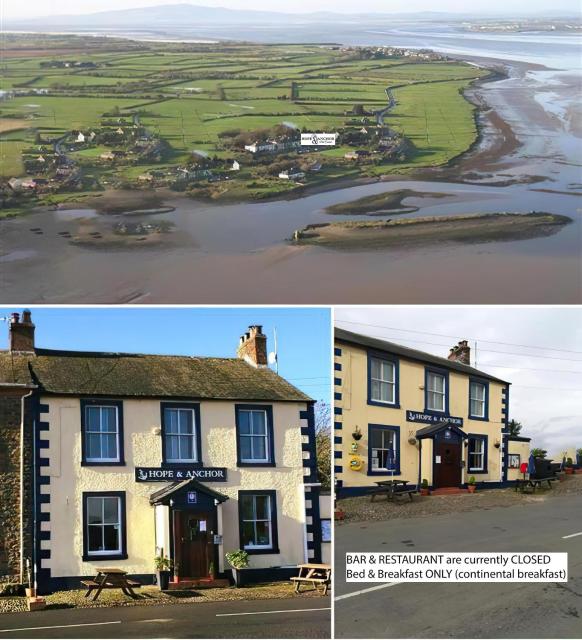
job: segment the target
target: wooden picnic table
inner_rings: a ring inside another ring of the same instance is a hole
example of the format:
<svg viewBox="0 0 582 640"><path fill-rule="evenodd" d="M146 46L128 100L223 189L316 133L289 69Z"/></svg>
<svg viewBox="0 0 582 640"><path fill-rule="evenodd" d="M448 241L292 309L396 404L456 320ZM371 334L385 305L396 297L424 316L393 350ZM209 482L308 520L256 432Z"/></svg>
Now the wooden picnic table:
<svg viewBox="0 0 582 640"><path fill-rule="evenodd" d="M372 503L377 495L386 495L388 501L395 500L397 495L408 495L412 502L412 494L418 492L416 487L407 487L409 481L401 479L391 479L389 480L376 481L375 483L379 487L370 489L369 492L371 496L371 501Z"/></svg>
<svg viewBox="0 0 582 640"><path fill-rule="evenodd" d="M299 575L291 578L291 581L295 583L294 591L299 594L300 590L300 586L305 583L311 583L314 589L317 590L319 584L322 584L324 589L324 595L326 595L331 581L331 565L322 563L305 563L298 565Z"/></svg>
<svg viewBox="0 0 582 640"><path fill-rule="evenodd" d="M547 482L549 488L553 488L551 482L557 480L558 478L554 476L550 476L542 478L530 478L526 479L518 478L515 485L515 492L519 491L523 493L530 487L535 494L536 488L541 488L543 483Z"/></svg>
<svg viewBox="0 0 582 640"><path fill-rule="evenodd" d="M92 580L82 580L81 584L88 588L85 597L89 597L94 590L96 592L92 598L93 602L97 600L103 589L112 589L117 588L122 590L124 594L134 598L138 597L132 589L142 587L138 581L127 579L127 572L121 569L115 568L101 568L98 572L96 577Z"/></svg>

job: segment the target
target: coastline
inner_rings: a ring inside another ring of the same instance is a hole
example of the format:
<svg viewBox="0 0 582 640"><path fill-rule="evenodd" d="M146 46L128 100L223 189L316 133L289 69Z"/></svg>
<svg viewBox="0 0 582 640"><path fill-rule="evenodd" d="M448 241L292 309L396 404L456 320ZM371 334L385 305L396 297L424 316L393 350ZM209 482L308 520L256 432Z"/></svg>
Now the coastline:
<svg viewBox="0 0 582 640"><path fill-rule="evenodd" d="M499 81L509 77L509 67L513 64L509 61L475 58L471 56L450 56L456 59L489 70L488 75L472 81L462 93L464 99L474 107L473 115L476 131L475 139L468 148L445 163L436 166L405 169L398 173L389 173L376 176L366 176L331 178L314 185L302 185L292 191L262 198L227 197L215 200L172 191L165 188L157 189L132 189L132 209L139 211L143 209L151 210L157 207L165 207L168 199L211 205L231 205L299 200L317 194L383 182L416 180L440 182L454 182L459 184L480 185L485 183L477 179L479 173L489 165L499 161L507 154L516 150L520 145L510 126L487 102L479 90L489 83ZM70 194L66 202L55 205L40 203L21 211L20 215L55 207L59 209L94 208L100 213L130 214L132 210L124 209L120 204L127 199L127 190L109 190L85 194L77 200L74 194ZM519 182L515 179L493 183L497 186L505 186ZM528 177L531 182L539 182L548 179L542 176ZM486 140L490 145L489 151L480 149ZM110 202L109 206L103 206L103 195ZM527 65L533 68L541 65Z"/></svg>

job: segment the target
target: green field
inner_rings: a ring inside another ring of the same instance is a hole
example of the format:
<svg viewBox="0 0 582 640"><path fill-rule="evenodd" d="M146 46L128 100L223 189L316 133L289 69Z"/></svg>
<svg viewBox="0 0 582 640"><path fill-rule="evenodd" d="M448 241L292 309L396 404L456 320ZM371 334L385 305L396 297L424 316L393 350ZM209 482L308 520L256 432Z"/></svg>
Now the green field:
<svg viewBox="0 0 582 640"><path fill-rule="evenodd" d="M226 130L251 131L272 128L283 123L311 131L342 131L361 126L350 111L358 104L374 125L374 113L387 105L386 90L391 88L396 104L385 117L385 126L409 139L415 151L402 163L378 162L360 169L366 175L404 171L444 163L466 150L476 138L474 108L461 94L471 81L486 75L487 71L457 61L426 61L404 57L362 58L356 49L311 45L195 45L115 42L115 50L107 50L111 43L97 38L86 51L76 37L42 37L42 51L29 58L22 42L26 37L12 36L7 43L8 54L2 59L3 90L17 93L0 102L0 118L26 120L27 128L17 132L0 133L2 153L1 177L22 176L21 150L39 139L53 140L75 130L90 131L101 124L105 114L115 112L126 118L139 114L141 125L168 145L163 165L186 163L195 149L220 157L232 157L219 135ZM343 144L320 154L330 162L321 176L341 177L358 173L342 156L351 148ZM86 163L103 152L102 146L72 154ZM139 174L139 167L121 167L107 172L128 178ZM65 68L61 61L73 61Z"/></svg>

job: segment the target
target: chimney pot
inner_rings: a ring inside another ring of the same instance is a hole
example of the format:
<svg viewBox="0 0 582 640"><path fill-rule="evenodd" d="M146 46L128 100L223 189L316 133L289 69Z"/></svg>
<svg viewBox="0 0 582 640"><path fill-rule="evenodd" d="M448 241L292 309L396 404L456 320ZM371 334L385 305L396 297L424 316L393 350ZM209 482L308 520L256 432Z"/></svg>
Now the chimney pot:
<svg viewBox="0 0 582 640"><path fill-rule="evenodd" d="M244 360L251 365L255 367L268 367L267 352L267 337L263 334L261 325L250 325L249 330L241 338L237 351L237 357Z"/></svg>
<svg viewBox="0 0 582 640"><path fill-rule="evenodd" d="M451 348L448 357L449 360L461 363L466 365L470 365L470 348L467 340L461 340L457 345Z"/></svg>
<svg viewBox="0 0 582 640"><path fill-rule="evenodd" d="M33 324L30 310L25 310L22 315L22 320L20 320L20 313L11 313L11 321L9 327L9 348L10 352L34 353L35 349L35 325Z"/></svg>

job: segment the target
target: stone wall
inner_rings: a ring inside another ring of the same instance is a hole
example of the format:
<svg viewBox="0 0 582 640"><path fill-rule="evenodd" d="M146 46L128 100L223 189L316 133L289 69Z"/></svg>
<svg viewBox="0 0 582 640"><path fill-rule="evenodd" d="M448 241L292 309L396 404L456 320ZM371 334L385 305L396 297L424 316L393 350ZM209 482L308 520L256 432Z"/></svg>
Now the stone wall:
<svg viewBox="0 0 582 640"><path fill-rule="evenodd" d="M24 557L32 557L33 538L32 534L33 496L33 467L32 463L33 437L32 404L30 399L25 400L27 407L25 425L24 448L24 482L21 483L21 417L22 397L28 393L27 389L0 389L0 576L10 576L22 582L20 549L21 541L21 532L24 528ZM21 495L22 491L24 503L23 528L21 524Z"/></svg>

